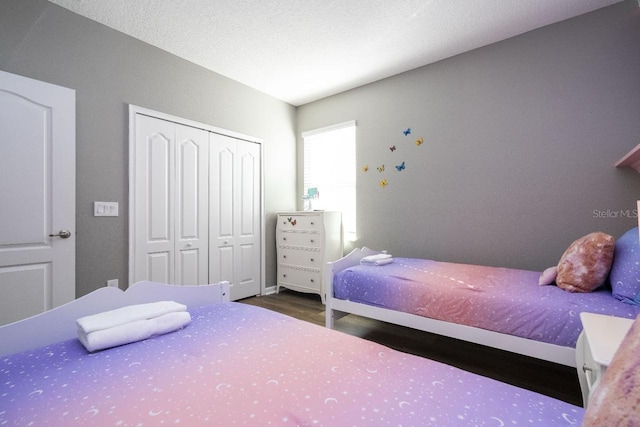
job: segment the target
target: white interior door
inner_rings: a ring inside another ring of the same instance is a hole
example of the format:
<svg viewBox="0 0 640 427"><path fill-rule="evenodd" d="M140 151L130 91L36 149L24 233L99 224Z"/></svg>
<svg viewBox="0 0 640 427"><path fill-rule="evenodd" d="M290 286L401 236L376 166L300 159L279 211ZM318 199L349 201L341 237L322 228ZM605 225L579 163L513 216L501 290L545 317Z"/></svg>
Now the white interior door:
<svg viewBox="0 0 640 427"><path fill-rule="evenodd" d="M208 131L141 114L135 114L135 137L133 155L132 214L130 220L134 223L133 266L133 281L148 280L164 283L190 285L208 283L208 139Z"/></svg>
<svg viewBox="0 0 640 427"><path fill-rule="evenodd" d="M70 89L0 71L0 201L0 325L34 315L75 299L75 91Z"/></svg>
<svg viewBox="0 0 640 427"><path fill-rule="evenodd" d="M230 297L235 300L259 294L261 290L261 160L260 144L250 142L211 132L210 161L210 247L209 276L212 281L228 280L231 284Z"/></svg>

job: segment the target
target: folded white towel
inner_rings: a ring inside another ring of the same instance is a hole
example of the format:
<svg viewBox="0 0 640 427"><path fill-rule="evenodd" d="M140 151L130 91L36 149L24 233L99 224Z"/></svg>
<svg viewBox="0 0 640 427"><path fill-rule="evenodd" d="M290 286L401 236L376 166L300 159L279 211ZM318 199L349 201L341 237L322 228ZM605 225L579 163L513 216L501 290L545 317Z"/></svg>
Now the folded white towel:
<svg viewBox="0 0 640 427"><path fill-rule="evenodd" d="M382 253L379 254L363 257L360 261L361 264L366 265L385 265L393 262L393 257L389 254Z"/></svg>
<svg viewBox="0 0 640 427"><path fill-rule="evenodd" d="M188 308L184 305L171 301L160 301L160 302L132 305L113 310L100 313L94 315L86 316L76 320L78 327L86 334L96 331L103 330L140 320L149 319L161 316L168 313L177 312L184 312Z"/></svg>
<svg viewBox="0 0 640 427"><path fill-rule="evenodd" d="M175 331L185 326L191 321L191 317L189 313L184 311L168 313L151 319L138 320L113 327L88 333L85 333L82 329L78 329L78 336L80 341L89 352L91 352L139 341L155 336L164 334Z"/></svg>

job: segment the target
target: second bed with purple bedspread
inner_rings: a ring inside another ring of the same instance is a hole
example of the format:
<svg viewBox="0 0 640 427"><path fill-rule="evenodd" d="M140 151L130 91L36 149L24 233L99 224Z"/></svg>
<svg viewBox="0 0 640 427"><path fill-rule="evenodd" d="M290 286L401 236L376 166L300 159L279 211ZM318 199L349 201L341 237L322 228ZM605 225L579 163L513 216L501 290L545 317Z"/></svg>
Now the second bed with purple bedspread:
<svg viewBox="0 0 640 427"><path fill-rule="evenodd" d="M582 328L579 312L588 312L635 319L640 312L640 307L624 303L613 297L609 288L602 288L590 293L569 293L555 286L538 286L539 272L486 266L460 264L413 258L395 258L393 263L382 266L360 265L344 269L335 275L333 286L334 298L357 302L458 324L465 325L567 347L575 347Z"/></svg>

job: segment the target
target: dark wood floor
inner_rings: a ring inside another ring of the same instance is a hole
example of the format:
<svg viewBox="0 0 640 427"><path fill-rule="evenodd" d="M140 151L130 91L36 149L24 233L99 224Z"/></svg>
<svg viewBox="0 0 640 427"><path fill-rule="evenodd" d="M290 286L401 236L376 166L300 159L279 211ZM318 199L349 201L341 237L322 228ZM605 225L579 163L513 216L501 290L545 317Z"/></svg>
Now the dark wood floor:
<svg viewBox="0 0 640 427"><path fill-rule="evenodd" d="M576 371L575 369L486 347L353 315L349 315L336 322L335 329L353 335L376 342L398 350L436 360L470 371L559 399L582 407L582 399ZM283 290L278 294L243 299L239 302L267 308L305 321L324 326L325 312L319 296Z"/></svg>

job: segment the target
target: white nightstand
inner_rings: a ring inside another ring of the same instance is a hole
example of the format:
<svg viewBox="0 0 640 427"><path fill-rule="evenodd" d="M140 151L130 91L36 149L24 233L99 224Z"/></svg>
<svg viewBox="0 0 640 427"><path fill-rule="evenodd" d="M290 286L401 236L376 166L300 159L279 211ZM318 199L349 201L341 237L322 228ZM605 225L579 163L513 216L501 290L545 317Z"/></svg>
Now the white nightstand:
<svg viewBox="0 0 640 427"><path fill-rule="evenodd" d="M576 347L576 363L583 399L583 404L586 409L590 394L597 385L610 363L614 354L633 323L633 319L629 319L591 313L581 313L580 316L584 331L580 334Z"/></svg>

